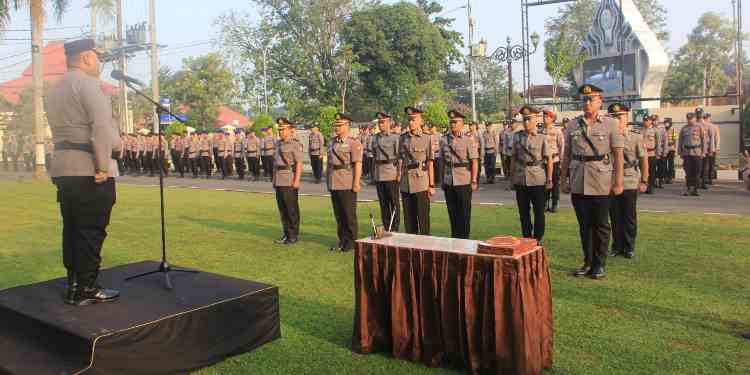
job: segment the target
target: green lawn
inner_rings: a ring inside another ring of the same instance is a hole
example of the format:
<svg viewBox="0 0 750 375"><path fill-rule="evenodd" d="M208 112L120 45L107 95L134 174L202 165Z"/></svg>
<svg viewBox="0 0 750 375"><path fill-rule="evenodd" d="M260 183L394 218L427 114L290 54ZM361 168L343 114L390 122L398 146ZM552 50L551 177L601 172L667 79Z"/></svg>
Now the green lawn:
<svg viewBox="0 0 750 375"><path fill-rule="evenodd" d="M607 280L598 282L569 277L567 272L579 264L580 256L575 217L569 209L548 218L547 247L551 259L555 325L555 365L550 374L750 374L750 341L739 339L737 333L750 330L750 299L748 288L750 269L750 220L746 217L724 217L693 214L642 214L636 260L610 259ZM282 338L247 355L236 357L201 372L205 374L428 374L457 373L391 359L388 355L355 355L349 350L354 306L352 254L329 253L327 247L336 242L335 225L328 198L302 198L302 243L289 249L272 243L281 234L275 203L272 195L179 189L167 190L168 242L172 264L278 285L281 294ZM0 182L0 244L0 289L60 277L63 272L60 259L60 222L53 187L46 183L20 182ZM104 267L147 259L159 258L158 189L151 187L120 186L104 253ZM520 232L515 208L478 206L474 208L473 238L486 238L496 234ZM434 235L447 235L448 225L444 204L436 204L431 211ZM368 234L366 218L369 211L378 212L374 204L360 204L360 236Z"/></svg>

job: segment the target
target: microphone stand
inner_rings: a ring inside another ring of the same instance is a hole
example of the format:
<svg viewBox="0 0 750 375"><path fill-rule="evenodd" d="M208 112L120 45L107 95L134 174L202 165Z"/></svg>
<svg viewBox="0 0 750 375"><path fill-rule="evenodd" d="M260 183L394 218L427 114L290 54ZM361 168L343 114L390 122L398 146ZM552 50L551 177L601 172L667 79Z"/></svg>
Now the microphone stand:
<svg viewBox="0 0 750 375"><path fill-rule="evenodd" d="M171 267L167 261L165 226L164 184L164 155L162 143L162 137L163 133L160 121L158 118L154 120L158 122L158 144L159 150L158 154L159 166L159 180L160 202L161 236L162 258L161 262L156 270L151 271L132 276L126 278L125 281L129 281L135 279L158 273L163 273L166 287L169 290L173 290L173 286L170 276L170 272L197 273L200 271L175 267ZM165 107L133 86L127 79L125 82L127 86L140 96L152 103L156 109L157 114L166 113L171 115L180 122L184 124L185 122Z"/></svg>

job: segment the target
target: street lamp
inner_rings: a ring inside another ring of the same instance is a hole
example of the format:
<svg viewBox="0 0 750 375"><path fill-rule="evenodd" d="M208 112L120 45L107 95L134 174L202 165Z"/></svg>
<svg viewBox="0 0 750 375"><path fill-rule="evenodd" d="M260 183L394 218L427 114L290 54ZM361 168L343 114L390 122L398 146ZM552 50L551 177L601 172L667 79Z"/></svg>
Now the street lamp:
<svg viewBox="0 0 750 375"><path fill-rule="evenodd" d="M534 32L530 37L533 48L530 50L519 44L513 45L509 36L506 41L506 46L499 47L487 58L499 64L503 63L507 63L508 81L507 112L507 118L509 121L512 117L512 99L513 93L512 70L512 62L515 61L522 60L525 56L529 56L536 52L540 39L539 33ZM481 40L479 44L479 49L483 57L487 47L487 40Z"/></svg>

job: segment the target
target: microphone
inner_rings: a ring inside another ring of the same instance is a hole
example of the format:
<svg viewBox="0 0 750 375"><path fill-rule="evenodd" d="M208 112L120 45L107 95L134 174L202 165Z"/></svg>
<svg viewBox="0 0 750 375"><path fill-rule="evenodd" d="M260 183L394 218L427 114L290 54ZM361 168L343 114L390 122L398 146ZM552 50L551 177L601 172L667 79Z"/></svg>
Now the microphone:
<svg viewBox="0 0 750 375"><path fill-rule="evenodd" d="M144 83L137 79L126 75L120 70L113 70L111 74L111 78L115 80L122 81L123 81L143 87L146 86Z"/></svg>

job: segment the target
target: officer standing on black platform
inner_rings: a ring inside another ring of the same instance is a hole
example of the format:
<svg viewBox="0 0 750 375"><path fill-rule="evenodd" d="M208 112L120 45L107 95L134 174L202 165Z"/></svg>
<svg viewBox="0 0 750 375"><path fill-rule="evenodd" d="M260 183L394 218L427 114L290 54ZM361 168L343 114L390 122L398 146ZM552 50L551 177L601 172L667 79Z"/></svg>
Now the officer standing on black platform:
<svg viewBox="0 0 750 375"><path fill-rule="evenodd" d="M384 228L389 231L398 232L400 225L399 176L398 158L399 142L400 136L391 132L391 117L385 113L379 112L376 115L378 121L379 133L373 136L372 142L374 166L373 173L380 206L381 218Z"/></svg>
<svg viewBox="0 0 750 375"><path fill-rule="evenodd" d="M584 265L573 273L576 277L588 275L594 279L602 279L605 275L605 263L608 252L610 230L608 213L611 202L610 194L619 195L623 193L623 170L624 160L623 156L624 138L620 133L617 121L611 118L600 117L598 113L602 104L602 89L586 83L578 89L583 101L584 114L571 122L566 130L564 159L561 166L561 190L566 193L570 192L579 225L579 230L584 258Z"/></svg>
<svg viewBox="0 0 750 375"><path fill-rule="evenodd" d="M687 113L686 118L688 123L680 131L678 142L678 154L682 157L686 178L686 189L682 196L699 196L698 189L700 182L700 172L704 154L704 131L702 127L697 124L696 119L697 115L694 113Z"/></svg>
<svg viewBox="0 0 750 375"><path fill-rule="evenodd" d="M360 190L360 180L362 172L363 147L357 138L349 136L352 118L342 113L336 113L335 118L334 129L336 134L331 141L327 150L328 165L327 170L327 183L337 224L338 244L330 248L331 251L339 251L346 252L354 249L354 242L357 238L358 228L356 208L357 208L357 194Z"/></svg>
<svg viewBox="0 0 750 375"><path fill-rule="evenodd" d="M55 145L55 154L52 160L51 176L58 189L58 195L63 223L63 262L67 270L68 289L64 299L65 303L77 306L114 301L119 298L119 291L101 288L97 282L101 260L101 249L107 234L106 229L115 200L115 179L117 172L116 160L112 159L113 145L120 142L118 133L113 124L110 98L101 90L100 63L93 38L67 42L64 46L68 71L58 83L46 93L45 107Z"/></svg>
<svg viewBox="0 0 750 375"><path fill-rule="evenodd" d="M300 216L298 200L298 194L303 162L303 145L292 138L293 124L287 119L282 117L277 120L280 138L276 143L274 149L274 169L272 180L276 193L277 204L280 214L283 230L283 236L275 242L278 244L291 245L298 242Z"/></svg>
<svg viewBox="0 0 750 375"><path fill-rule="evenodd" d="M321 183L323 170L322 155L322 151L325 146L325 139L321 132L317 123L312 125L309 137L309 147L308 147L311 165L315 182L317 184Z"/></svg>
<svg viewBox="0 0 750 375"><path fill-rule="evenodd" d="M520 111L523 117L524 131L517 132L513 138L510 170L512 183L515 187L517 204L521 223L523 238L534 238L542 243L546 226L545 220L546 190L552 189L553 171L552 151L549 145L548 137L544 134L538 133L539 111L536 107L524 106ZM531 211L532 207L534 212L534 222L532 226Z"/></svg>
<svg viewBox="0 0 750 375"><path fill-rule="evenodd" d="M464 132L464 122L465 116L457 111L453 110L448 112L450 127L450 132L443 136L439 145L440 153L440 159L444 162L440 163L441 186L444 192L449 216L452 238L468 239L470 235L472 193L477 190L478 168L478 150L472 137Z"/></svg>
<svg viewBox="0 0 750 375"><path fill-rule="evenodd" d="M405 229L408 234L430 235L430 199L434 193L434 176L433 155L430 136L422 133L422 111L413 107L406 107L405 112L408 118L408 131L401 136L399 143L399 167L401 179L400 188L403 204Z"/></svg>
<svg viewBox="0 0 750 375"><path fill-rule="evenodd" d="M637 232L637 200L639 193L645 192L648 182L648 157L641 133L628 127L628 117L630 109L622 103L614 103L607 108L609 115L618 120L620 130L624 137L624 161L623 194L612 197L612 204L610 208L610 219L612 227L612 235L613 241L610 256L622 255L626 258L633 258L634 254Z"/></svg>

